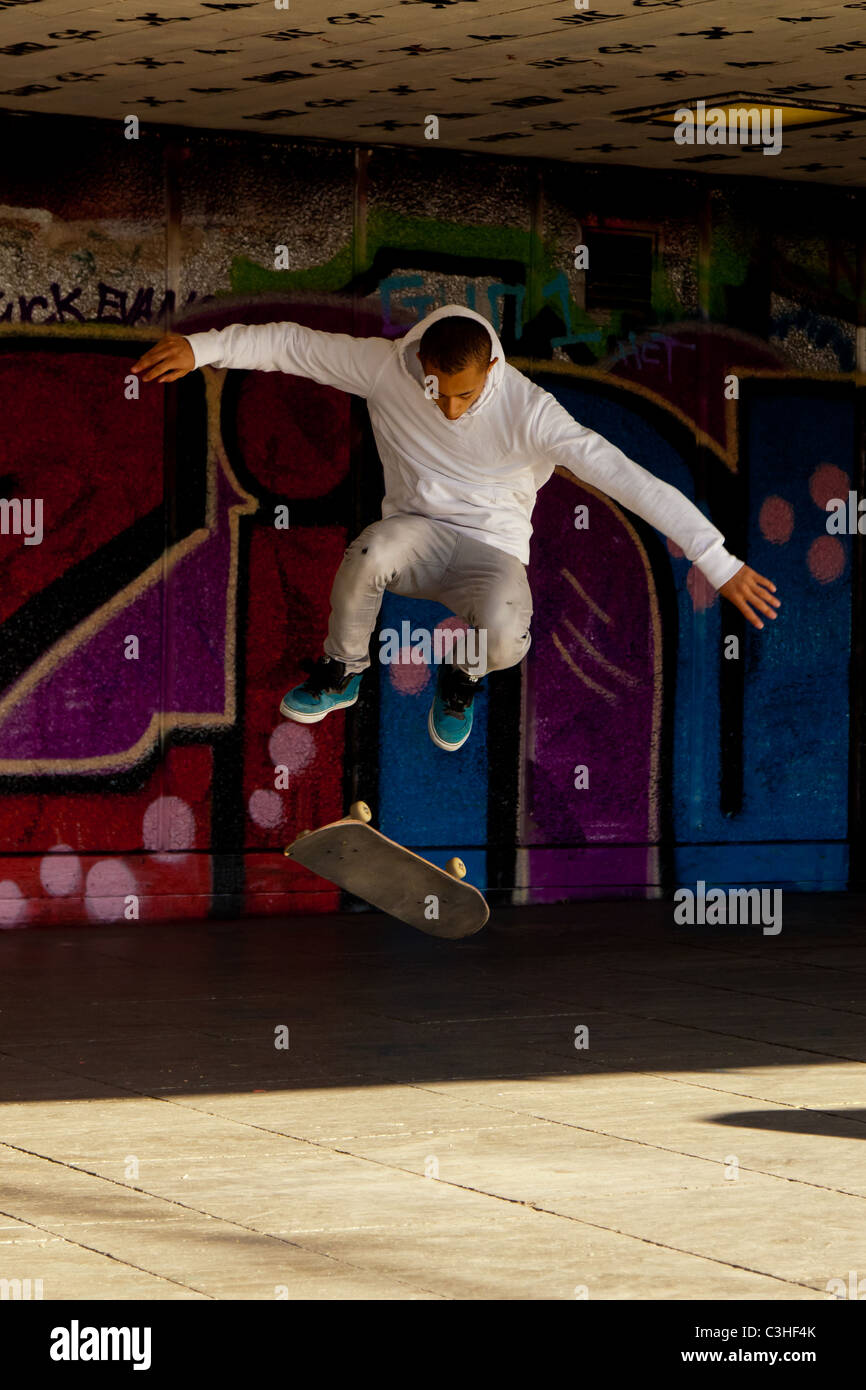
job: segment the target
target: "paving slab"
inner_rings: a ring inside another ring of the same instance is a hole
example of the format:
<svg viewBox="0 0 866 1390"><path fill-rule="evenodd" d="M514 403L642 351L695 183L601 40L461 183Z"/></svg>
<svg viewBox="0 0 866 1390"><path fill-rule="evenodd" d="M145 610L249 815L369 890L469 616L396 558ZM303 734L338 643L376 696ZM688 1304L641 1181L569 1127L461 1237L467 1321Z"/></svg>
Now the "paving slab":
<svg viewBox="0 0 866 1390"><path fill-rule="evenodd" d="M769 939L748 932L672 930L670 903L597 903L497 912L484 932L467 942L444 943L410 932L371 912L326 919L68 928L0 934L0 1278L42 1279L45 1299L564 1299L628 1299L825 1300L827 1280L865 1269L866 1174L860 1157L866 1130L866 916L858 899L791 896L781 937ZM589 1027L588 1048L574 1047L579 1025ZM274 1046L279 1027L289 1029L289 1048Z"/></svg>

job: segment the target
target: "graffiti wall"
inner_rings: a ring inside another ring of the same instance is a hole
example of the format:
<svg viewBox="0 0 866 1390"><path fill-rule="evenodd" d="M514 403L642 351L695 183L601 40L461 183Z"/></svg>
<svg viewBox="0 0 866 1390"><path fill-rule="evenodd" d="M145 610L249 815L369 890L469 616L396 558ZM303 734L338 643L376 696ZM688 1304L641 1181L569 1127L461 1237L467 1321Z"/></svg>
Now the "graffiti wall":
<svg viewBox="0 0 866 1390"><path fill-rule="evenodd" d="M494 903L666 894L680 883L842 890L861 872L863 600L857 505L863 484L864 256L851 195L828 188L817 202L791 185L684 178L392 149L350 150L162 130L132 147L91 123L16 120L0 224L0 927L336 911L347 900L281 854L299 831L336 818L361 795L381 830L442 864L457 851ZM538 496L529 574L535 606L532 645L523 665L486 681L471 740L457 756L435 749L425 727L436 671L413 650L412 631L458 631L462 624L441 605L385 595L379 625L410 635L398 663L373 662L355 709L310 727L282 720L278 704L325 637L331 581L348 541L380 513L381 473L363 401L296 377L205 369L168 388L139 384L129 367L162 332L286 318L331 331L396 337L433 307L463 302L491 319L510 359L578 418L695 501L726 535L729 548L775 582L784 603L778 623L753 631L662 534L570 475L556 474ZM844 498L850 525L828 530L828 501Z"/></svg>

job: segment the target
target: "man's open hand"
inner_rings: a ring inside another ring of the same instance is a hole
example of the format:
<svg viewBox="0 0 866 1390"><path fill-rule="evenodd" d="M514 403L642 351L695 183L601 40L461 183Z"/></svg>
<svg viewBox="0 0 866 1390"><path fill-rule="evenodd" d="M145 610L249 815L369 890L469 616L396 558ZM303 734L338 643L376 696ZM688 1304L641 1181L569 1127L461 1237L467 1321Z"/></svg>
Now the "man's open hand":
<svg viewBox="0 0 866 1390"><path fill-rule="evenodd" d="M768 579L762 576L744 564L736 574L720 588L719 592L742 612L753 626L761 629L765 626L756 615L754 608L774 619L778 616L774 610L780 607L780 601L774 597L776 586Z"/></svg>
<svg viewBox="0 0 866 1390"><path fill-rule="evenodd" d="M131 371L135 373L141 373L144 381L158 380L164 384L175 381L195 369L195 359L191 345L184 336L172 332L162 337L156 345L150 349L132 366Z"/></svg>

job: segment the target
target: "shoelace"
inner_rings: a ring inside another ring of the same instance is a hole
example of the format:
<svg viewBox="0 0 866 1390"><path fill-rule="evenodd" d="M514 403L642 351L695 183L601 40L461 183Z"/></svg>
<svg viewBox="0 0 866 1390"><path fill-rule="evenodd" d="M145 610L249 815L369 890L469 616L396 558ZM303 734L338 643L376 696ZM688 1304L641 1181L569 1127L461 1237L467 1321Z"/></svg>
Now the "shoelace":
<svg viewBox="0 0 866 1390"><path fill-rule="evenodd" d="M320 658L315 661L308 658L301 661L301 669L309 673L303 684L305 689L313 696L320 696L325 690L337 688L334 683L334 669L335 663L329 663Z"/></svg>
<svg viewBox="0 0 866 1390"><path fill-rule="evenodd" d="M472 702L475 695L475 684L452 676L450 679L446 676L443 682L441 697L447 712L455 717L465 718L465 711Z"/></svg>

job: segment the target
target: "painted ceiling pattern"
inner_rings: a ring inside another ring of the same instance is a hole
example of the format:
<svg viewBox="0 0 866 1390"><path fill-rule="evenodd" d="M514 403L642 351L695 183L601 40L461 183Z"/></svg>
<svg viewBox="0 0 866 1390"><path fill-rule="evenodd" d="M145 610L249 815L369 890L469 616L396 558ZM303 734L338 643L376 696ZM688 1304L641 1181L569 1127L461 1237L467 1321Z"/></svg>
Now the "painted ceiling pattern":
<svg viewBox="0 0 866 1390"><path fill-rule="evenodd" d="M148 122L360 143L429 147L427 116L437 116L439 147L590 163L612 163L794 178L860 186L866 166L866 120L861 116L785 132L783 150L769 159L758 146L677 146L671 127L625 119L624 111L746 92L779 104L786 100L866 107L866 0L800 3L789 0L590 0L584 9L569 0L354 0L355 9L343 9L339 0L256 0L0 0L0 107L11 110Z"/></svg>

